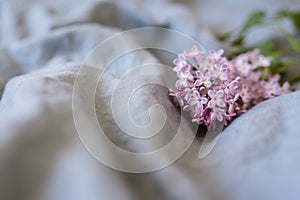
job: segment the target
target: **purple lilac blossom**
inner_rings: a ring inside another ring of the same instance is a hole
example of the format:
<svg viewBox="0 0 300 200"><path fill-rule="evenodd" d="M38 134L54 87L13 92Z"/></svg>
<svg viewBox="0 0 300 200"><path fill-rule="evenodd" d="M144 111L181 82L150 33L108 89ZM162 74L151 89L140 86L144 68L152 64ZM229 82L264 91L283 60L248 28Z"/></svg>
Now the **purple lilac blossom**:
<svg viewBox="0 0 300 200"><path fill-rule="evenodd" d="M193 122L207 126L208 128L215 127L216 121L224 121L225 126L236 117L251 109L255 105L265 100L288 93L290 85L286 82L281 86L279 82L280 78L278 74L270 76L263 80L262 68L270 67L271 62L271 58L261 55L258 49L242 54L229 61L223 54L225 52L221 49L217 51L212 50L207 54L198 50L197 46L193 46L191 50L186 50L177 57L174 61L174 70L177 74L178 78L176 85L177 92L170 90L169 94L175 105L182 108L186 111L190 112Z"/></svg>

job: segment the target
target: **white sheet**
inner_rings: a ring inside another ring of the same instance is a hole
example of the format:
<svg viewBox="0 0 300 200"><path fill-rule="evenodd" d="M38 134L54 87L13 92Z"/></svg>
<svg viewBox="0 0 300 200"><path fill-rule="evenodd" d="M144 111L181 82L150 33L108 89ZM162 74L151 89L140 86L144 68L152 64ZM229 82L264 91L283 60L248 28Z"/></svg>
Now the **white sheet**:
<svg viewBox="0 0 300 200"><path fill-rule="evenodd" d="M167 1L116 1L104 2L91 0L87 1L72 1L2 0L1 5L0 48L0 90L1 96L0 109L0 199L15 200L40 200L125 199L131 200L136 199L231 199L263 199L300 199L300 157L298 150L300 143L299 129L300 93L296 92L262 103L233 122L223 133L220 140L209 156L203 160L197 159L201 142L197 139L182 157L170 166L155 172L143 174L131 174L115 171L99 163L86 150L80 141L76 131L72 114L72 90L77 71L84 58L98 43L123 30L143 26L165 26L188 34L208 49L219 47L212 34L217 28L222 31L238 25L248 12L256 8L266 8L271 11L286 7L294 7L297 1L261 3L257 0L257 7L233 0L226 4L213 1L190 1L187 6ZM148 142L132 140L118 129L108 108L113 86L121 71L140 64L160 62L158 58L146 50L141 50L126 57L116 65L99 85L96 98L96 112L111 140L123 148L134 151L147 152L169 141L176 128L179 116L169 99L165 89L146 88L136 96L132 113L138 123L147 124L149 120L146 108L155 103L162 103L170 117L160 136ZM162 81L170 78L164 73L155 69L148 73L142 72L136 79L156 78ZM97 55L88 64L97 74L101 69L93 69ZM116 44L111 48L117 50L120 44ZM130 40L121 45L131 45ZM229 16L236 12L236 16Z"/></svg>

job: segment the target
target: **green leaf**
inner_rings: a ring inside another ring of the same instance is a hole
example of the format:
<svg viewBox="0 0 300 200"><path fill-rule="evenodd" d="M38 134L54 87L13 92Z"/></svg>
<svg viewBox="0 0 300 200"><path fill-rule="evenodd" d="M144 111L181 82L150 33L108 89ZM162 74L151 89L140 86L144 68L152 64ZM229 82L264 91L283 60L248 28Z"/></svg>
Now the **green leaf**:
<svg viewBox="0 0 300 200"><path fill-rule="evenodd" d="M272 57L272 61L270 67L270 72L272 75L277 74L282 74L286 72L290 69L293 64L293 61L291 60L283 61L282 58L282 54L279 52L275 52L269 56Z"/></svg>
<svg viewBox="0 0 300 200"><path fill-rule="evenodd" d="M290 18L290 12L286 10L282 10L282 11L277 12L275 16L275 20L276 19Z"/></svg>
<svg viewBox="0 0 300 200"><path fill-rule="evenodd" d="M259 11L255 12L249 16L242 28L235 31L228 32L224 34L216 36L220 40L218 41L226 42L230 45L231 49L235 49L228 57L230 60L239 55L255 48L259 48L260 52L265 56L273 58L271 64L269 68L261 68L263 74L263 78L267 79L269 75L279 74L283 75L281 81L284 82L286 72L292 67L300 56L300 43L299 39L300 27L300 11L292 11L284 10L277 13L275 17L274 16L266 19L266 15L264 11ZM273 39L268 40L262 43L256 47L246 47L244 44L245 37L246 37L250 28L257 26L265 26L267 25L266 21L269 24L273 24L279 28L282 32L289 44L286 48L281 48L277 46ZM285 30L281 27L282 23L281 19L285 19L290 21L294 27L295 33L291 33ZM295 77L288 82L293 83L300 80L300 75ZM291 57L290 55L295 55L294 52L299 56L296 60L294 56ZM290 60L285 60L286 56L288 56Z"/></svg>
<svg viewBox="0 0 300 200"><path fill-rule="evenodd" d="M291 84L295 83L299 81L300 81L300 74L294 77L287 81Z"/></svg>
<svg viewBox="0 0 300 200"><path fill-rule="evenodd" d="M216 36L218 40L222 42L226 41L231 37L232 33L233 32L226 32L228 33L221 34L217 34Z"/></svg>
<svg viewBox="0 0 300 200"><path fill-rule="evenodd" d="M278 73L278 69L282 64L281 57L279 53L273 53L271 57L272 57L272 59L270 67L270 71L273 75L274 74Z"/></svg>
<svg viewBox="0 0 300 200"><path fill-rule="evenodd" d="M285 18L290 19L294 26L298 33L299 31L300 33L300 10L292 12L292 11L283 10L283 11L278 12L276 15L275 19L281 19Z"/></svg>
<svg viewBox="0 0 300 200"><path fill-rule="evenodd" d="M298 11L293 13L291 16L293 23L297 31L300 32L300 10Z"/></svg>
<svg viewBox="0 0 300 200"><path fill-rule="evenodd" d="M291 67L293 63L291 60L289 60L285 62L281 62L273 73L274 74L279 73L281 74L287 72Z"/></svg>
<svg viewBox="0 0 300 200"><path fill-rule="evenodd" d="M245 40L244 36L239 36L238 38L233 41L232 40L232 45L235 46L240 46L244 44L244 38Z"/></svg>
<svg viewBox="0 0 300 200"><path fill-rule="evenodd" d="M295 52L296 53L300 56L300 45L298 41L297 40L294 35L284 30L282 30L283 33L288 41L292 48Z"/></svg>
<svg viewBox="0 0 300 200"><path fill-rule="evenodd" d="M274 53L275 49L275 46L272 40L268 40L264 42L265 43L260 44L258 48L259 48L260 51L263 55L268 56L273 53Z"/></svg>
<svg viewBox="0 0 300 200"><path fill-rule="evenodd" d="M236 37L237 38L233 40L231 44L234 46L242 46L244 43L245 37L245 33L251 28L258 25L262 25L264 22L265 14L266 13L262 11L258 11L251 14L246 21L244 25L239 32Z"/></svg>
<svg viewBox="0 0 300 200"><path fill-rule="evenodd" d="M243 34L247 31L254 26L260 25L263 24L265 17L265 12L263 11L259 11L252 13L248 18L245 24L242 28L240 34Z"/></svg>

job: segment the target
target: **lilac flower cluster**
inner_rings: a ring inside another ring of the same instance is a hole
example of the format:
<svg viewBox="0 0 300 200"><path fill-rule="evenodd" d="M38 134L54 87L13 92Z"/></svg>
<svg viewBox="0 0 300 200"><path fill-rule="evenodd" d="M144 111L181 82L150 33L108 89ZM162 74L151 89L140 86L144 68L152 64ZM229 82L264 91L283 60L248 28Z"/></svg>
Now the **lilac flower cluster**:
<svg viewBox="0 0 300 200"><path fill-rule="evenodd" d="M208 54L198 50L197 46L193 46L191 50L183 51L174 61L175 66L174 69L179 79L176 83L177 92L170 90L170 96L176 105L181 107L186 111L190 112L193 122L205 125L209 128L214 127L216 121L224 121L225 125L235 117L240 115L245 112L258 103L263 101L289 92L289 84L285 83L281 86L279 82L280 77L279 75L263 77L264 68L268 68L271 63L271 58L265 57L261 55L258 49L242 54L231 60L223 56L224 51L222 49L217 51L210 51Z"/></svg>

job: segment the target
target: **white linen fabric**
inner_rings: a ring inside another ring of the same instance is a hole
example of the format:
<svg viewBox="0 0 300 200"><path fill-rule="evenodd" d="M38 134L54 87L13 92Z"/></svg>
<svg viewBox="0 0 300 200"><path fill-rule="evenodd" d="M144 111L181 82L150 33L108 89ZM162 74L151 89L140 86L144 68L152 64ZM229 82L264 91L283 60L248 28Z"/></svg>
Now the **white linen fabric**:
<svg viewBox="0 0 300 200"><path fill-rule="evenodd" d="M7 200L71 200L162 199L223 199L236 200L259 199L263 200L300 199L300 156L298 152L300 145L300 95L298 91L261 103L237 119L225 129L219 141L207 158L199 160L198 154L202 139L196 139L186 153L173 164L165 168L154 172L142 174L133 174L116 171L101 164L91 156L80 141L76 130L72 112L72 95L74 82L81 63L94 47L109 37L124 30L138 27L151 26L167 27L188 34L206 48L217 48L218 44L212 33L216 31L223 31L239 24L252 9L265 8L271 12L283 8L296 8L297 1L267 1L273 4L257 1L257 6L249 7L247 2L232 0L221 3L214 1L190 1L186 4L175 3L171 1L98 1L56 0L52 1L40 0L2 0L0 6L1 10L0 41L0 199ZM133 98L134 103L131 112L135 121L142 125L148 124L149 118L147 113L150 106L158 103L163 105L168 116L165 126L158 136L148 141L133 140L118 128L109 109L113 88L120 76L135 67L143 64L163 62L152 51L141 50L127 55L112 66L100 82L96 91L95 108L97 116L109 138L120 147L131 151L148 152L164 145L173 137L179 123L180 115L169 100L167 89L158 87L146 87ZM155 79L163 82L171 77L155 68L146 72L140 71L133 81ZM93 74L106 69L103 63L97 63L99 55L94 55L84 64ZM133 40L112 45L111 50L116 52L120 45L131 46ZM236 12L236 16L223 17L228 11ZM207 17L220 10L218 17ZM123 85L124 90L129 85ZM122 97L117 101L122 103ZM241 10L236 10L239 5Z"/></svg>

